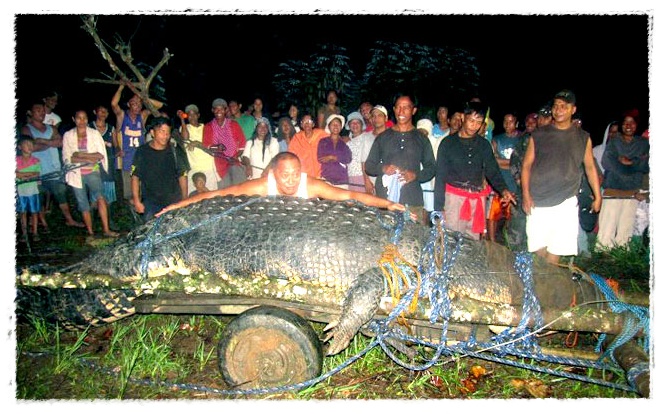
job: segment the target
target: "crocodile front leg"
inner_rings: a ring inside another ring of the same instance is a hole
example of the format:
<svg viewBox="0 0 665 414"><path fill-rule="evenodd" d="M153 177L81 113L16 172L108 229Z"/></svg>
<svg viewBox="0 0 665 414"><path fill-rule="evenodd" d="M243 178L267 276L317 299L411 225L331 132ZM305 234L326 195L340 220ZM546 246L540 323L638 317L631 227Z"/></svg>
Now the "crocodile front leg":
<svg viewBox="0 0 665 414"><path fill-rule="evenodd" d="M384 277L379 268L373 268L358 276L357 278L349 289L343 303L342 312L338 320L333 321L324 328L324 331L331 330L322 341L326 342L333 338L332 342L328 347L326 351L326 355L334 355L347 348L352 339L363 325L370 321L379 308L380 300L384 287L383 281Z"/></svg>

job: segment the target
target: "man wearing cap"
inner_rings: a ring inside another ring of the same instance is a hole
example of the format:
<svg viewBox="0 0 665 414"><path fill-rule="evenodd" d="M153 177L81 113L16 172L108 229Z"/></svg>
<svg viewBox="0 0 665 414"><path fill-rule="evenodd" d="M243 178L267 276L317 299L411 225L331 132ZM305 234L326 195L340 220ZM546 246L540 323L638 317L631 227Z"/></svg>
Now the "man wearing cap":
<svg viewBox="0 0 665 414"><path fill-rule="evenodd" d="M555 95L552 108L553 124L536 129L529 140L522 168L521 179L523 195L522 205L527 217L526 225L528 250L546 258L549 263L557 264L560 256L577 255L579 223L577 196L582 178L582 166L591 187L594 199L591 208L595 213L600 210L602 200L600 192L599 178L595 167L590 136L587 132L573 125L572 118L577 109L575 95L570 90L563 90Z"/></svg>
<svg viewBox="0 0 665 414"><path fill-rule="evenodd" d="M433 178L436 170L436 163L431 145L428 139L417 130L412 121L417 109L417 105L414 98L409 95L397 95L394 105L396 124L391 128L378 135L369 153L365 166L367 174L377 177L376 186L376 195L397 202L407 205L419 218L424 216L424 207L423 193L419 183L428 181Z"/></svg>
<svg viewBox="0 0 665 414"><path fill-rule="evenodd" d="M388 110L382 105L375 105L370 114L370 120L373 127L371 131L363 133L360 138L361 144L360 161L364 179L365 193L375 195L375 185L376 177L370 176L366 173L365 164L370 151L376 137L377 136L388 128Z"/></svg>
<svg viewBox="0 0 665 414"><path fill-rule="evenodd" d="M227 118L228 104L224 99L218 98L212 102L212 111L215 117L205 125L203 131L203 145L206 147L212 147L217 146L223 148L220 155L213 158L219 179L217 183L217 188L221 189L233 185L238 184L246 180L246 172L244 167L241 163L240 159L246 144L244 134L240 126L235 120Z"/></svg>
<svg viewBox="0 0 665 414"><path fill-rule="evenodd" d="M125 84L121 83L111 101L111 106L116 118L116 129L117 133L116 154L122 167L123 189L123 197L131 204L133 204L131 177L131 168L135 152L139 147L145 143L145 129L146 121L151 112L148 108L143 108L143 103L141 97L135 94L128 100L126 112L120 106L120 100ZM158 110L163 107L163 103L157 100L151 99L152 106Z"/></svg>
<svg viewBox="0 0 665 414"><path fill-rule="evenodd" d="M193 183L193 175L199 172L204 174L206 178L206 183L210 183L214 185L219 181L216 171L214 157L208 152L204 151L203 140L203 135L204 125L200 123L200 113L199 109L195 104L186 105L184 112L177 111L181 121L180 132L186 143L185 147L188 160L190 167L187 178L187 183Z"/></svg>
<svg viewBox="0 0 665 414"><path fill-rule="evenodd" d="M374 127L372 120L372 112L374 108L379 107L384 107L381 105L374 106L369 102L364 102L360 105L358 110L362 116L365 124L364 132L371 132ZM391 128L394 124L386 114L386 128Z"/></svg>
<svg viewBox="0 0 665 414"><path fill-rule="evenodd" d="M485 215L486 199L492 189L501 195L503 204L510 202L515 203L514 196L508 189L501 173L491 145L484 137L479 134L486 117L486 108L477 102L470 102L464 112L462 126L458 132L445 138L438 147L434 208L437 211L444 211L446 228L464 233L476 241L485 231Z"/></svg>

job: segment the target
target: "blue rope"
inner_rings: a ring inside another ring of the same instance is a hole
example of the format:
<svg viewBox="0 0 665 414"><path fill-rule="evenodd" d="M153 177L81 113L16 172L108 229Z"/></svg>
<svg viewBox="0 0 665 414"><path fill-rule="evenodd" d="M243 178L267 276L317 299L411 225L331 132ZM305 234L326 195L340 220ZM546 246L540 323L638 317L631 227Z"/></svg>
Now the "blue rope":
<svg viewBox="0 0 665 414"><path fill-rule="evenodd" d="M515 351L518 342L512 342L513 340L521 337L520 343L520 347L529 349L538 354L542 353L534 335L529 335L530 331L528 327L529 320L533 318L535 330L545 325L540 305L534 289L532 273L533 258L530 253L520 252L515 255L515 259L514 266L523 283L524 295L524 299L522 307L522 316L518 326L513 329L509 327L492 338L492 342L501 343L509 342L509 344L500 346L499 349L506 353Z"/></svg>
<svg viewBox="0 0 665 414"><path fill-rule="evenodd" d="M618 298L612 289L601 276L591 273L590 276L603 294L608 302L609 308L616 313L627 313L629 317L625 317L622 331L599 358L601 360L609 356L615 363L613 352L619 347L635 336L641 330L645 333L642 346L644 351L648 353L649 343L649 309L645 307L623 302ZM599 340L596 347L596 352L600 352L601 347L606 338L606 334L599 335Z"/></svg>
<svg viewBox="0 0 665 414"><path fill-rule="evenodd" d="M436 363L442 355L450 355L461 354L534 371L624 390L636 392L634 379L645 370L638 366L629 373L630 387L567 372L515 361L505 358L508 355L537 361L584 367L622 371L616 364L604 364L600 361L550 356L542 353L535 337L528 328L529 321L533 318L534 332L545 325L541 308L535 292L532 275L533 257L529 252L516 252L514 266L523 283L524 293L524 302L522 308L522 317L517 327L503 332L490 339L490 343L478 344L472 334L467 342L461 342L452 347L445 346L449 319L452 307L447 290L450 271L461 248L462 238L458 235L452 254L448 255L444 244L443 263L440 270L435 268L434 253L437 235L436 225L431 230L430 237L423 250L418 269L423 278L421 296L429 290L431 311L430 322L442 321L442 331L439 343L434 344L406 334L402 331L390 328L390 323L405 310L415 293L410 289L385 319L371 322L370 328L376 335L375 339L391 360L401 366L413 370L424 370ZM433 356L423 364L419 365L402 361L389 349L386 339L393 338L435 349ZM443 216L432 214L432 220L439 222ZM474 348L486 348L484 352L473 351ZM487 351L495 355L488 355Z"/></svg>
<svg viewBox="0 0 665 414"><path fill-rule="evenodd" d="M433 211L431 218L433 224L429 238L422 250L418 268L423 280L420 291L416 292L409 276L414 271L403 262L397 265L407 278L406 293L386 318L369 322L369 328L376 336L365 348L336 367L318 377L300 383L277 387L246 390L221 390L208 387L160 381L128 379L137 384L154 384L220 394L246 395L285 392L309 387L331 377L356 361L377 345L381 347L388 357L398 365L411 370L425 370L437 363L442 356L464 355L525 369L629 391L635 392L634 380L648 368L648 364L639 364L626 374L631 387L594 379L579 375L507 359L506 355L546 362L602 369L620 369L614 364L602 364L602 357L597 361L542 355L535 337L528 328L529 321L533 318L535 328L544 326L542 312L533 285L532 269L533 259L531 254L524 252L516 253L514 266L523 283L524 291L524 302L522 306L522 317L517 327L512 330L506 330L490 339L490 343L478 344L472 331L467 342L460 342L453 346L447 346L447 333L452 307L448 290L451 272L463 244L462 234L456 233L452 250L447 244L443 227L443 213ZM441 335L438 345L406 334L400 329L395 329L390 326L407 308L416 294L420 297L429 296L431 309L430 323L441 321ZM630 311L638 316L640 323L625 327L621 335L605 353L611 355L612 351L636 334L641 329L648 333L648 309L620 302L601 278L592 274L594 279L607 298L613 311L618 312ZM161 223L162 215L157 219L147 237L140 245L142 250L141 267L142 276L147 272L148 259L154 245L181 235L238 210L258 200L250 199L249 201L187 228L165 236L157 235L157 229ZM432 356L422 364L408 363L402 360L389 346L390 338L436 349ZM395 214L395 225L389 225L377 211L377 217L384 228L392 228L393 234L391 241L397 246L409 211L402 214ZM443 259L439 270L436 263L437 254ZM480 351L473 351L479 348L488 348ZM89 366L95 363L85 361Z"/></svg>

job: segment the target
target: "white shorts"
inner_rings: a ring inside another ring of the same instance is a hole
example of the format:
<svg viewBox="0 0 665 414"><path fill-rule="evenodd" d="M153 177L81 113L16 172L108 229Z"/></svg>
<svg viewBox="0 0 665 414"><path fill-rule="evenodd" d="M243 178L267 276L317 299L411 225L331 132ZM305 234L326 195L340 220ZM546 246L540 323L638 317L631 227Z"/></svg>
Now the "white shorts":
<svg viewBox="0 0 665 414"><path fill-rule="evenodd" d="M577 255L578 251L577 241L579 228L578 198L574 196L553 207L533 207L530 215L527 216L526 227L528 251L534 252L546 247L549 253L561 256Z"/></svg>

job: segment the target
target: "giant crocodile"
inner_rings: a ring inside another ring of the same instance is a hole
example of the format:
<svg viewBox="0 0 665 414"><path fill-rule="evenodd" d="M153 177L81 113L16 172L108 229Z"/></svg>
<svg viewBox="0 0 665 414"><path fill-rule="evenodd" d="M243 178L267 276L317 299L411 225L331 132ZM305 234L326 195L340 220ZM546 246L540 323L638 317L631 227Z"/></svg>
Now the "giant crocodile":
<svg viewBox="0 0 665 414"><path fill-rule="evenodd" d="M477 242L441 226L436 248L425 252L432 233L429 227L400 218L399 214L366 206L356 202L337 202L280 197L214 197L171 212L149 222L67 270L50 274L35 274L25 270L17 275L17 309L20 314L37 315L69 325L82 327L110 322L134 313L132 302L136 297L157 291L215 294L266 298L338 308L341 313L329 325L327 354L336 354L346 348L354 335L374 317L385 299L388 287L386 271L378 262L387 255L415 268L428 253L441 271L441 262L451 266L446 272L448 296L457 300L450 320L513 325L520 320L520 309L525 299L524 286L514 266L514 255L506 248L490 242ZM572 278L570 272L536 259L532 271L536 292L544 311L566 309L572 298L602 299L592 281ZM421 299L412 313L422 319L436 320L428 303L432 281L423 280ZM608 323L597 321L596 333L610 331ZM415 285L418 279L412 275L402 288Z"/></svg>

